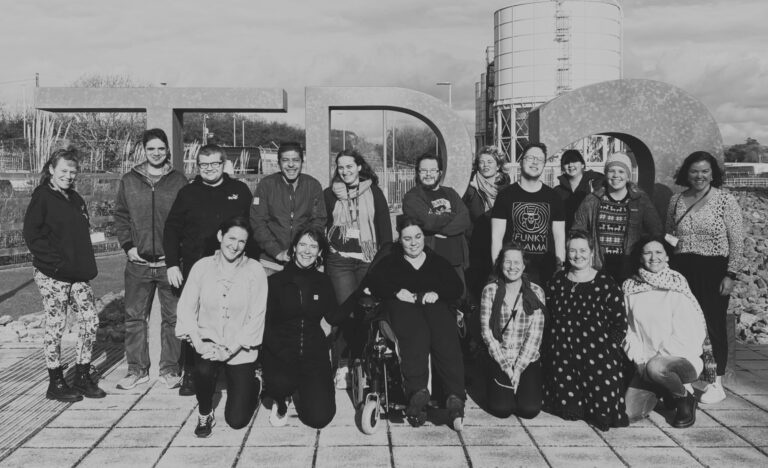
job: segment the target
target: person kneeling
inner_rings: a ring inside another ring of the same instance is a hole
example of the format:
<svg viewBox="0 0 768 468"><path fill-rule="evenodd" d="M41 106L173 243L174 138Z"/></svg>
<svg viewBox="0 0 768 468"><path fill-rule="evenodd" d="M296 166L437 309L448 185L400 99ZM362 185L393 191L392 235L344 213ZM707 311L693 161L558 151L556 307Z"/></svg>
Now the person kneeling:
<svg viewBox="0 0 768 468"><path fill-rule="evenodd" d="M244 255L245 245L252 233L247 217L235 217L222 223L217 235L221 247L213 256L202 258L193 266L178 303L176 330L176 336L190 342L196 353L194 373L195 392L199 407L198 423L194 433L199 437L209 437L215 423L213 412L213 397L219 372L223 367L226 377L227 398L225 409L225 419L229 426L235 429L243 428L249 423L257 407L260 384L256 376L258 350L255 348L262 343L267 295L267 276L260 263Z"/></svg>
<svg viewBox="0 0 768 468"><path fill-rule="evenodd" d="M678 428L690 427L695 421L696 402L691 384L703 370L705 380L714 381L716 368L707 336L703 313L683 276L668 267L668 253L661 238L644 238L637 245L635 257L640 265L636 275L624 282L623 286L629 326L624 344L627 355L636 365L636 371L626 395L626 411L631 423L643 418L655 407L657 393L662 395L668 408L677 410L671 425Z"/></svg>
<svg viewBox="0 0 768 468"><path fill-rule="evenodd" d="M495 416L505 418L513 414L526 419L534 418L540 412L542 404L542 377L539 359L545 320L544 291L524 275L526 260L522 247L514 242L503 245L495 262L492 279L484 288L481 296L480 319L482 336L491 357L491 369L488 377L487 392L488 411Z"/></svg>

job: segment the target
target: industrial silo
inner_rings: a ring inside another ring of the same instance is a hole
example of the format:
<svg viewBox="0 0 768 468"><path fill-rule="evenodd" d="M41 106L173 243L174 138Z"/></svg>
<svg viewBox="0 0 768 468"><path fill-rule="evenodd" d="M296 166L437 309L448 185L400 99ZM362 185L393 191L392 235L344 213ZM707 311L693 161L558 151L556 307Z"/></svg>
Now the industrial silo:
<svg viewBox="0 0 768 468"><path fill-rule="evenodd" d="M494 142L511 158L528 139L527 117L531 109L573 89L598 82L622 78L622 10L618 0L512 0L511 5L494 13L494 42L495 98L492 104L494 115Z"/></svg>

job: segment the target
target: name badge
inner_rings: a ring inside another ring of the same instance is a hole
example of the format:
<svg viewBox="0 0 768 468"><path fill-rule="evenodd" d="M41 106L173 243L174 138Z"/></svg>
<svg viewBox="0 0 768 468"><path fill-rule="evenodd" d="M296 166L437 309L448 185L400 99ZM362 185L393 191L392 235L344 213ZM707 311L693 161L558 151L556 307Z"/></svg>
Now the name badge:
<svg viewBox="0 0 768 468"><path fill-rule="evenodd" d="M104 242L106 241L106 237L104 232L95 232L90 234L90 238L92 243L97 243Z"/></svg>
<svg viewBox="0 0 768 468"><path fill-rule="evenodd" d="M360 233L359 229L355 228L348 228L347 231L347 237L353 239L359 239L360 235Z"/></svg>
<svg viewBox="0 0 768 468"><path fill-rule="evenodd" d="M669 244L674 248L676 248L679 242L678 238L670 234L666 234L664 238L667 243Z"/></svg>
<svg viewBox="0 0 768 468"><path fill-rule="evenodd" d="M316 301L320 300L319 299L319 295L315 294L313 296L313 300Z"/></svg>
<svg viewBox="0 0 768 468"><path fill-rule="evenodd" d="M259 197L254 197L253 200L252 204L255 205L259 205Z"/></svg>

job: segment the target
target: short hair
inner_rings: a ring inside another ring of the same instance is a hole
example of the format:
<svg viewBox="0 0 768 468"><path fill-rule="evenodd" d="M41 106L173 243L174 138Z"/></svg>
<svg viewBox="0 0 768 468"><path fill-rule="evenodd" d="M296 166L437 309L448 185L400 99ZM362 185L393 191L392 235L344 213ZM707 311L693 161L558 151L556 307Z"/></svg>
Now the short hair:
<svg viewBox="0 0 768 468"><path fill-rule="evenodd" d="M669 258L671 258L673 254L673 247L660 235L644 235L637 241L631 251L631 260L635 271L641 267L642 251L645 246L652 242L657 242L661 244Z"/></svg>
<svg viewBox="0 0 768 468"><path fill-rule="evenodd" d="M329 245L323 229L310 225L299 230L293 238L288 251L288 254L292 260L295 260L295 253L296 247L303 236L308 236L313 240L318 243L319 248L317 264L322 264L329 250Z"/></svg>
<svg viewBox="0 0 768 468"><path fill-rule="evenodd" d="M162 141L166 146L168 150L170 149L169 142L166 133L162 129L158 128L153 128L147 130L143 132L142 141L142 145L145 149L147 145L152 139L158 139Z"/></svg>
<svg viewBox="0 0 768 468"><path fill-rule="evenodd" d="M418 226L423 232L423 223L417 218L405 215L399 215L396 220L396 229L399 236L404 229L413 226Z"/></svg>
<svg viewBox="0 0 768 468"><path fill-rule="evenodd" d="M716 158L708 152L704 151L697 151L688 155L675 175L675 184L680 186L687 187L691 186L688 180L688 172L693 164L698 162L705 161L710 164L712 171L712 180L711 185L715 187L721 187L724 181L724 174Z"/></svg>
<svg viewBox="0 0 768 468"><path fill-rule="evenodd" d="M575 162L580 162L585 165L586 165L585 159L579 150L573 149L567 149L561 156L561 168L570 163Z"/></svg>
<svg viewBox="0 0 768 468"><path fill-rule="evenodd" d="M494 262L492 272L496 279L500 279L504 278L503 268L504 256L507 251L520 251L522 256L524 265L527 267L530 262L530 256L526 253L521 244L513 241L508 241L503 244Z"/></svg>
<svg viewBox="0 0 768 468"><path fill-rule="evenodd" d="M43 166L41 170L41 177L39 183L41 185L45 185L49 184L51 177L50 168L55 168L61 160L69 161L75 164L76 168L79 168L79 160L77 152L74 148L67 148L65 149L59 149L54 151L51 155L48 160ZM75 187L73 183L71 187Z"/></svg>
<svg viewBox="0 0 768 468"><path fill-rule="evenodd" d="M548 152L547 153L547 148L545 144L540 142L538 143L527 143L524 147L522 152L522 156L524 156L530 149L535 148L539 148L543 153L545 157L547 156Z"/></svg>
<svg viewBox="0 0 768 468"><path fill-rule="evenodd" d="M220 157L221 162L226 162L226 156L223 149L219 146L214 144L210 144L202 147L200 149L197 156L197 162L199 163L201 156L210 156L216 154L220 154L221 158Z"/></svg>
<svg viewBox="0 0 768 468"><path fill-rule="evenodd" d="M285 142L281 143L277 151L277 158L279 163L281 155L287 152L294 151L298 153L302 162L304 161L304 151L301 145L297 142Z"/></svg>
<svg viewBox="0 0 768 468"><path fill-rule="evenodd" d="M426 152L421 155L417 158L415 166L417 173L419 169L421 162L425 160L433 160L437 161L438 170L443 171L443 162L441 158L433 153Z"/></svg>
<svg viewBox="0 0 768 468"><path fill-rule="evenodd" d="M355 164L361 166L359 176L361 180L371 180L374 185L378 185L378 177L371 167L359 151L352 149L344 149L338 153L335 159L335 163L338 165L339 158L344 156L351 157L354 159Z"/></svg>
<svg viewBox="0 0 768 468"><path fill-rule="evenodd" d="M591 251L594 251L595 245L593 238L586 231L576 230L570 232L567 238L565 245L567 250L569 245L571 241L575 240L580 239L586 240Z"/></svg>
<svg viewBox="0 0 768 468"><path fill-rule="evenodd" d="M219 226L219 230L223 235L227 233L230 229L234 227L238 227L244 229L248 234L248 240L253 236L253 231L248 218L244 216L235 216L227 219L222 222Z"/></svg>
<svg viewBox="0 0 768 468"><path fill-rule="evenodd" d="M504 163L504 156L499 149L495 146L483 146L478 150L473 162L473 170L478 173L479 169L479 160L482 155L489 155L493 157L497 164L500 171Z"/></svg>

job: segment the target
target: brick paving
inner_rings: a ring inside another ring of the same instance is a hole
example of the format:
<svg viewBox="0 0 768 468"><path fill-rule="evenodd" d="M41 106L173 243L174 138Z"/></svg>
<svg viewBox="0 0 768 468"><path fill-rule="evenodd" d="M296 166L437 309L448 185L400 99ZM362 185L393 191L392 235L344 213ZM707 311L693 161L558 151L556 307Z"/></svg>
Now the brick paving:
<svg viewBox="0 0 768 468"><path fill-rule="evenodd" d="M116 382L125 374L126 365L116 348L99 348L95 362L105 373L101 385L110 394L104 399L67 404L45 400L46 376L41 352L37 346L0 345L0 467L119 467L234 466L303 467L510 467L653 466L657 468L697 466L731 467L768 466L768 346L736 346L736 377L726 384L729 397L722 403L698 410L696 425L687 429L673 429L659 412L630 427L601 432L581 422L565 421L545 413L532 420L493 418L469 400L464 431L458 434L444 425L429 424L416 430L403 422L385 421L377 434L367 437L355 426L354 411L346 392L337 392L337 415L329 426L319 431L302 426L291 409L287 427L273 428L268 424L268 412L261 407L248 427L234 431L224 423L222 403L214 411L218 422L210 439L197 439L193 434L196 415L195 397L180 397L156 380L127 392L115 389Z"/></svg>

